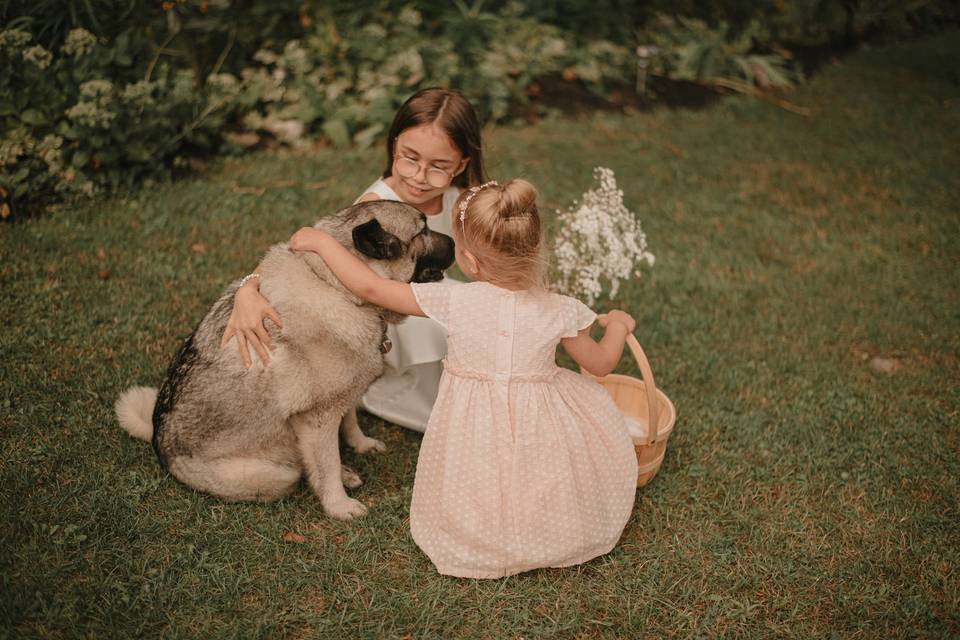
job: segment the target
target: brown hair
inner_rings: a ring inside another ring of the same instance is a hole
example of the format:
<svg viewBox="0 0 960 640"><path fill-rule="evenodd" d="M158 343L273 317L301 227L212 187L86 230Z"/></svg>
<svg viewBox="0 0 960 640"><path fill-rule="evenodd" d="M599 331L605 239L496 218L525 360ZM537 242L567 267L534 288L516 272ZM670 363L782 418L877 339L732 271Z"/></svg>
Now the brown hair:
<svg viewBox="0 0 960 640"><path fill-rule="evenodd" d="M396 114L386 139L387 162L383 177L389 177L392 173L395 143L398 136L406 129L424 124L436 123L449 137L455 146L465 158L470 158L466 168L452 180L452 184L462 189L481 184L485 181L479 120L472 106L464 96L456 91L438 88L428 88L417 92L405 101Z"/></svg>
<svg viewBox="0 0 960 640"><path fill-rule="evenodd" d="M476 192L464 191L454 209L453 231L455 240L477 257L481 278L510 288L531 289L545 289L544 274L543 231L536 203L537 192L532 184L522 179L514 179L502 185L492 184ZM461 203L467 202L462 225L459 217Z"/></svg>

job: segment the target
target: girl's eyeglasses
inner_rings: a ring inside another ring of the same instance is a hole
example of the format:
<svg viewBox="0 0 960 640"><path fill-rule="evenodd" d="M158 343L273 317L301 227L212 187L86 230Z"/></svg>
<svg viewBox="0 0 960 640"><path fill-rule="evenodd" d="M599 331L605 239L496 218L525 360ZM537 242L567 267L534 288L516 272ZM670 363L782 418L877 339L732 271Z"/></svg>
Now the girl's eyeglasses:
<svg viewBox="0 0 960 640"><path fill-rule="evenodd" d="M451 172L435 167L426 167L425 172L426 182L431 186L435 188L445 187L452 181L453 175ZM422 167L419 162L403 155L398 155L395 159L397 173L402 177L407 178L414 178L420 171Z"/></svg>

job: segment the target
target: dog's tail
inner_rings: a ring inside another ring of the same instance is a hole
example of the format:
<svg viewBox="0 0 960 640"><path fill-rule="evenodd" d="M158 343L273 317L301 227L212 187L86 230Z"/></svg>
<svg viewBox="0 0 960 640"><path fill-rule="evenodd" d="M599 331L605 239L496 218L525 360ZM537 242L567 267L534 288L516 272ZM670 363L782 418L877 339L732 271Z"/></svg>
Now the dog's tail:
<svg viewBox="0 0 960 640"><path fill-rule="evenodd" d="M122 393L115 404L115 410L120 426L132 436L149 442L153 434L152 416L158 393L156 388L138 386L133 387Z"/></svg>

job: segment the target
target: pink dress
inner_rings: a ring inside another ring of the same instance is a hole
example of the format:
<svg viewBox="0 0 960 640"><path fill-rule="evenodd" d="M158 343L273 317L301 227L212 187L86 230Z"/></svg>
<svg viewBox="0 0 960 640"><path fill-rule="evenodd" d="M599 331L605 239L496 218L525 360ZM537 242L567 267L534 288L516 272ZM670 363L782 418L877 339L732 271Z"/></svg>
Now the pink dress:
<svg viewBox="0 0 960 640"><path fill-rule="evenodd" d="M575 565L612 550L632 512L636 489L637 461L624 419L602 386L555 363L555 348L562 337L572 337L595 321L595 314L574 298L540 292L513 292L482 282L456 285L440 282L411 285L421 310L448 330L448 352L436 402L420 450L410 510L411 536L442 574L474 578L495 578L537 568Z"/></svg>

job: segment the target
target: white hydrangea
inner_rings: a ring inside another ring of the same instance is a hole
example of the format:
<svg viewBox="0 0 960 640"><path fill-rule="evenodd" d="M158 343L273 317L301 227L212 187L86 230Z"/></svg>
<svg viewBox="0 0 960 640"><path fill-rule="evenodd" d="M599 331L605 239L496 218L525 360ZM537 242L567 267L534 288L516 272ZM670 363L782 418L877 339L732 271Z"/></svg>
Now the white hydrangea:
<svg viewBox="0 0 960 640"><path fill-rule="evenodd" d="M155 82L148 80L141 80L134 83L127 84L120 92L120 98L123 102L141 107L142 108L153 104L155 101L153 97L153 92L156 86Z"/></svg>
<svg viewBox="0 0 960 640"><path fill-rule="evenodd" d="M197 88L196 75L192 70L186 69L176 71L169 95L171 100L175 103L190 103L196 97Z"/></svg>
<svg viewBox="0 0 960 640"><path fill-rule="evenodd" d="M54 57L50 51L39 45L36 45L23 50L22 54L23 60L36 66L41 70L49 67Z"/></svg>
<svg viewBox="0 0 960 640"><path fill-rule="evenodd" d="M609 298L615 297L623 280L640 275L639 267L643 263L654 265L654 255L647 250L647 240L636 215L627 209L623 202L623 192L618 188L613 170L599 167L594 169L594 178L599 181L599 186L589 190L567 210L558 212L559 230L555 240L554 255L557 273L556 288L565 294L581 298L590 306L604 294L604 282L610 289L606 293Z"/></svg>
<svg viewBox="0 0 960 640"><path fill-rule="evenodd" d="M253 58L256 61L264 65L271 65L277 63L279 59L279 55L268 49L260 49L254 53Z"/></svg>
<svg viewBox="0 0 960 640"><path fill-rule="evenodd" d="M110 80L102 79L96 79L82 83L79 88L81 96L88 99L99 99L108 98L112 92L113 88L113 84Z"/></svg>
<svg viewBox="0 0 960 640"><path fill-rule="evenodd" d="M113 92L114 86L111 81L103 79L94 79L81 84L79 88L81 100L66 111L66 116L80 125L95 128L107 128L115 118L115 114L109 108L113 100Z"/></svg>
<svg viewBox="0 0 960 640"><path fill-rule="evenodd" d="M291 40L286 43L283 54L283 61L285 68L297 75L302 75L308 72L312 66L308 55L308 51L302 46L298 40Z"/></svg>
<svg viewBox="0 0 960 640"><path fill-rule="evenodd" d="M97 43L96 37L88 31L82 28L74 28L68 34L61 49L64 54L79 57L86 55L92 51Z"/></svg>
<svg viewBox="0 0 960 640"><path fill-rule="evenodd" d="M62 137L51 134L47 134L36 147L36 155L44 161L51 173L55 174L61 170L61 148L64 141Z"/></svg>
<svg viewBox="0 0 960 640"><path fill-rule="evenodd" d="M241 91L241 83L235 76L229 73L210 74L207 78L207 86L214 94L225 97L234 97Z"/></svg>
<svg viewBox="0 0 960 640"><path fill-rule="evenodd" d="M16 28L0 30L0 51L8 50L13 51L17 51L31 40L33 36L28 32Z"/></svg>
<svg viewBox="0 0 960 640"><path fill-rule="evenodd" d="M66 116L70 119L83 126L94 128L107 128L114 119L115 114L102 106L94 102L81 101L66 111Z"/></svg>
<svg viewBox="0 0 960 640"><path fill-rule="evenodd" d="M407 5L402 8L397 17L399 23L412 27L417 27L421 25L422 21L422 17L421 13L411 6Z"/></svg>
<svg viewBox="0 0 960 640"><path fill-rule="evenodd" d="M540 51L540 55L547 59L557 58L563 56L567 51L567 44L563 39L555 37L548 37L543 42Z"/></svg>
<svg viewBox="0 0 960 640"><path fill-rule="evenodd" d="M369 23L362 28L363 33L373 39L383 39L387 37L388 33L386 29L382 25L374 23Z"/></svg>
<svg viewBox="0 0 960 640"><path fill-rule="evenodd" d="M35 142L25 127L20 127L9 132L2 138L0 138L0 167L7 165L11 165L17 162L18 158L29 152L34 146Z"/></svg>

